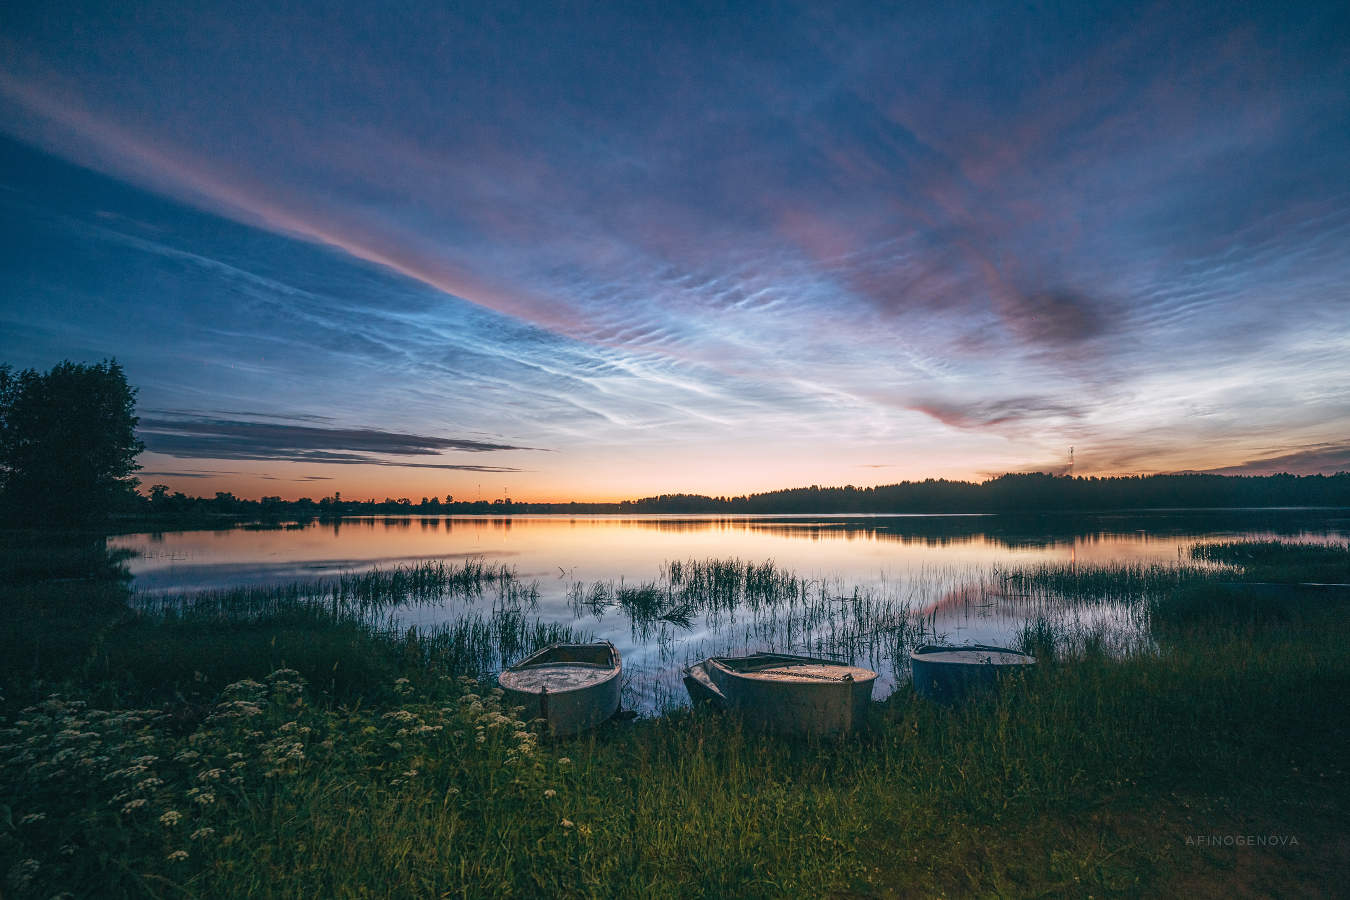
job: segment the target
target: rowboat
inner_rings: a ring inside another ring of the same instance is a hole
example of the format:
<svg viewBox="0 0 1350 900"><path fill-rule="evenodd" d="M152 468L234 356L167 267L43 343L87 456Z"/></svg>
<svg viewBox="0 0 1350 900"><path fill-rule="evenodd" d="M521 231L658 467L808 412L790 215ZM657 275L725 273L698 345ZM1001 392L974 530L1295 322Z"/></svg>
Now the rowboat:
<svg viewBox="0 0 1350 900"><path fill-rule="evenodd" d="M609 719L619 708L622 666L620 655L614 645L606 641L586 644L552 644L502 671L498 681L504 692L504 703L509 706L525 706L524 719L543 718L552 733L559 735L576 734Z"/></svg>
<svg viewBox="0 0 1350 900"><path fill-rule="evenodd" d="M863 722L878 673L834 660L775 653L757 653L742 657L710 657L683 670L685 687L695 705L706 704L739 712L749 726L772 732L819 734L845 732Z"/></svg>
<svg viewBox="0 0 1350 900"><path fill-rule="evenodd" d="M1023 671L1036 663L1035 657L1012 649L983 645L946 646L924 645L911 651L912 678L915 689L921 696L937 700L953 700L965 695L973 688L996 685L999 679L1009 673Z"/></svg>

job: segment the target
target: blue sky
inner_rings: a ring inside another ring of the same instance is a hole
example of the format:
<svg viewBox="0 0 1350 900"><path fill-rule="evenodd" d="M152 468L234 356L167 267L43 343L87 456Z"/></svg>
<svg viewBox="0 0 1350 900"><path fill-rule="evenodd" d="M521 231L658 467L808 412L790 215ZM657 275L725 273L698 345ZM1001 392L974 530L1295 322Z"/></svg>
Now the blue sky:
<svg viewBox="0 0 1350 900"><path fill-rule="evenodd" d="M1350 470L1350 18L1340 5L907 5L884 14L878 5L362 4L42 4L7 5L0 17L0 352L17 367L117 355L140 390L146 480L197 493L493 496L611 498L670 491L737 492L787 486L1062 469L1073 446L1077 472Z"/></svg>

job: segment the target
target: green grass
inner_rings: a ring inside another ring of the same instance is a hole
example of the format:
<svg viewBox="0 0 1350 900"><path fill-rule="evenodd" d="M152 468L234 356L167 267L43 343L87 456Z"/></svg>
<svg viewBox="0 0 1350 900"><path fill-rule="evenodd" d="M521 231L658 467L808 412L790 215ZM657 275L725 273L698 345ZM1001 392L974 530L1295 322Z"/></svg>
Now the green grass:
<svg viewBox="0 0 1350 900"><path fill-rule="evenodd" d="M905 687L872 711L869 727L843 739L784 740L744 732L734 717L680 712L606 726L572 741L540 740L484 687L455 676L484 666L476 648L515 641L518 650L553 638L522 603L505 603L460 634L393 634L355 613L302 599L244 604L236 629L219 603L109 616L83 654L42 669L7 662L0 772L0 869L6 896L367 896L631 896L654 897L1326 895L1338 892L1346 850L1342 817L1350 792L1343 751L1350 741L1350 646L1345 601L1281 594L1279 614L1211 601L1247 572L1240 561L1216 560L1234 568L1167 577L1143 570L1020 573L1019 588L1089 594L1108 582L1156 621L1154 650L1123 658L1066 638L1053 619L1033 620L1023 640L1047 648L1042 665L1003 692L951 708L927 704ZM742 564L720 567L683 601L721 603L753 582ZM1187 836L1292 835L1296 846L1196 846ZM825 599L861 627L888 614L859 594ZM815 585L779 593L784 610L817 603ZM1259 564L1299 572L1301 548L1284 563L1267 547ZM114 673L146 658L131 687ZM1309 566L1346 565L1345 547ZM190 686L187 702L153 682L162 682ZM628 604L662 606L638 593ZM29 584L27 600L49 596Z"/></svg>

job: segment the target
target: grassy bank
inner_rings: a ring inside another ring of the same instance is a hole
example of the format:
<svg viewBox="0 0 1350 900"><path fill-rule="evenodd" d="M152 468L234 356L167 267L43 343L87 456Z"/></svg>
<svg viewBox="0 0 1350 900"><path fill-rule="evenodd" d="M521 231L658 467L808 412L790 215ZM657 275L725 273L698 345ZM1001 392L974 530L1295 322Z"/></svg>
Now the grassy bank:
<svg viewBox="0 0 1350 900"><path fill-rule="evenodd" d="M501 658L561 636L532 621L527 592L501 571L386 574L367 579L368 591L237 592L132 609L96 558L52 550L41 563L9 564L4 598L19 627L3 649L4 733L0 738L0 859L6 896L437 896L839 896L1334 895L1350 851L1342 814L1350 794L1343 750L1350 740L1347 598L1326 591L1245 589L1241 582L1350 581L1350 549L1211 544L1183 572L1038 569L1001 574L1011 591L1134 597L1152 616L1157 651L1120 660L1045 627L1034 635L1047 661L1013 689L950 709L926 704L905 687L873 710L870 727L843 740L781 740L745 733L734 718L678 713L607 726L578 740L551 742L501 708L490 684L468 678ZM393 634L371 612L427 578L501 598L489 616L435 634ZM801 590L767 572L710 565L679 573L683 585L707 584L713 607L732 579L766 592ZM603 593L579 595L657 614L671 597Z"/></svg>

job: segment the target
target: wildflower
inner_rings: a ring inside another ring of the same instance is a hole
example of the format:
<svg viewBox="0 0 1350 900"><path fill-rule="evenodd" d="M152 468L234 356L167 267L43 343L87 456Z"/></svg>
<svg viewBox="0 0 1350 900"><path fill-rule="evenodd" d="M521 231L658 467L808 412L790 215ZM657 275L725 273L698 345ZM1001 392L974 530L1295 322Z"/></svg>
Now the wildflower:
<svg viewBox="0 0 1350 900"><path fill-rule="evenodd" d="M127 802L122 808L122 814L129 814L135 810L145 806L146 802L145 798L136 798Z"/></svg>
<svg viewBox="0 0 1350 900"><path fill-rule="evenodd" d="M168 810L159 817L160 823L166 827L170 827L178 824L182 817L178 811L174 810Z"/></svg>
<svg viewBox="0 0 1350 900"><path fill-rule="evenodd" d="M553 799L556 795L556 790L552 789L547 789L543 792L543 796L547 799Z"/></svg>
<svg viewBox="0 0 1350 900"><path fill-rule="evenodd" d="M571 761L569 757L560 757L557 761L559 765L570 765Z"/></svg>
<svg viewBox="0 0 1350 900"><path fill-rule="evenodd" d="M34 879L41 867L37 860L29 858L18 862L9 872L9 880L20 889L24 888Z"/></svg>
<svg viewBox="0 0 1350 900"><path fill-rule="evenodd" d="M189 857L188 851L179 849L170 853L165 857L168 861L173 862L186 861Z"/></svg>
<svg viewBox="0 0 1350 900"><path fill-rule="evenodd" d="M136 790L149 790L163 785L164 781L157 777L151 777L142 780L136 784Z"/></svg>
<svg viewBox="0 0 1350 900"><path fill-rule="evenodd" d="M418 776L418 771L416 768L412 768L402 773L406 777L410 778Z"/></svg>
<svg viewBox="0 0 1350 900"><path fill-rule="evenodd" d="M201 827L192 832L190 838L194 841L211 838L215 834L215 830L210 827Z"/></svg>
<svg viewBox="0 0 1350 900"><path fill-rule="evenodd" d="M563 818L560 823L561 827L569 829L573 827L574 823L569 819Z"/></svg>
<svg viewBox="0 0 1350 900"><path fill-rule="evenodd" d="M224 770L217 768L206 770L198 774L197 779L201 781L214 780L219 780L224 773Z"/></svg>
<svg viewBox="0 0 1350 900"><path fill-rule="evenodd" d="M213 793L207 792L203 792L193 797L193 801L203 806L213 804L215 801L215 797Z"/></svg>

